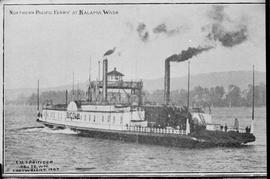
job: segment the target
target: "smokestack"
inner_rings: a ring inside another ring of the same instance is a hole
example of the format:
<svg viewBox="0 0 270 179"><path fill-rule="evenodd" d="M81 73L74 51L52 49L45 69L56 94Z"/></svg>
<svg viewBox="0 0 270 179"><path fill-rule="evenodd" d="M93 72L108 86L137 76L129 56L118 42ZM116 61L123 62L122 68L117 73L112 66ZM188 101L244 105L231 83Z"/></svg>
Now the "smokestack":
<svg viewBox="0 0 270 179"><path fill-rule="evenodd" d="M68 90L66 90L65 95L65 102L67 108L68 102Z"/></svg>
<svg viewBox="0 0 270 179"><path fill-rule="evenodd" d="M164 85L164 101L166 105L168 105L170 100L170 60L168 57L165 61L165 70Z"/></svg>
<svg viewBox="0 0 270 179"><path fill-rule="evenodd" d="M186 50L182 50L180 54L176 54L172 55L165 60L165 70L164 87L164 101L166 105L168 105L170 100L170 62L182 62L187 60L203 52L203 51L207 51L214 47L210 46L206 47L197 46L199 47L193 48L195 47L190 47Z"/></svg>
<svg viewBox="0 0 270 179"><path fill-rule="evenodd" d="M103 101L106 102L107 102L107 77L108 65L108 61L109 60L105 59L103 61L103 92L102 90L103 97Z"/></svg>

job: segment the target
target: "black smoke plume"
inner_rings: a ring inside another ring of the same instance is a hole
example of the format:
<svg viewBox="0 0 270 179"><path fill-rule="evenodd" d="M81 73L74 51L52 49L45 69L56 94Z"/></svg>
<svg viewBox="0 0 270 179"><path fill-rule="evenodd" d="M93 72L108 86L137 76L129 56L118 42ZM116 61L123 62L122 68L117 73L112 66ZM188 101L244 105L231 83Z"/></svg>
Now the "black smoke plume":
<svg viewBox="0 0 270 179"><path fill-rule="evenodd" d="M107 56L112 54L112 52L113 54L116 48L115 46L113 49L109 50L103 54L105 55L103 56Z"/></svg>
<svg viewBox="0 0 270 179"><path fill-rule="evenodd" d="M157 26L154 28L153 29L153 33L159 34L157 33L164 33L168 35L172 35L178 33L179 31L179 29L178 28L174 29L168 30L166 24L162 23L164 24L161 24Z"/></svg>
<svg viewBox="0 0 270 179"><path fill-rule="evenodd" d="M163 33L161 32L167 33L167 28L165 24L161 24L159 25L153 29L153 32L156 33Z"/></svg>
<svg viewBox="0 0 270 179"><path fill-rule="evenodd" d="M236 31L230 31L228 32L224 31L222 27L218 25L214 24L213 24L211 32L207 35L207 37L209 40L213 40L221 42L222 45L226 47L232 47L236 45L240 44L246 40L247 40L247 28L244 26L240 29Z"/></svg>
<svg viewBox="0 0 270 179"><path fill-rule="evenodd" d="M202 28L203 31L207 31L208 32L206 36L207 39L215 41L219 41L224 47L232 47L236 45L240 44L248 39L247 26L243 24L237 24L236 22L229 18L229 17L224 11L224 6L213 6L211 10L208 14L208 16L212 22L212 23ZM225 27L229 28L228 25L230 25L231 30L226 29Z"/></svg>
<svg viewBox="0 0 270 179"><path fill-rule="evenodd" d="M225 16L224 10L224 6L220 5L216 5L212 6L212 9L208 12L208 16L212 19L216 21L222 22L222 20L223 22L225 18L227 18L227 16Z"/></svg>
<svg viewBox="0 0 270 179"><path fill-rule="evenodd" d="M180 54L175 54L171 56L166 59L167 60L175 62L180 62L185 61L205 51L207 51L211 49L212 48L213 48L212 46L206 47L201 47L199 46L195 48L194 47L190 47L186 50L182 50Z"/></svg>
<svg viewBox="0 0 270 179"><path fill-rule="evenodd" d="M149 37L149 34L146 29L146 25L143 23L139 23L139 25L137 27L137 31L140 38L143 42L144 42L148 41Z"/></svg>

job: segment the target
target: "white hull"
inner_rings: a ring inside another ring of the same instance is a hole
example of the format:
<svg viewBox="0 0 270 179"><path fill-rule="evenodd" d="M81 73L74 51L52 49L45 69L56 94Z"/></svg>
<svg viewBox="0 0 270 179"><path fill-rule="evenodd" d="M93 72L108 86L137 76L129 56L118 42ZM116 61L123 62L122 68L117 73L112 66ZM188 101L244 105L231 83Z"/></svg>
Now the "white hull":
<svg viewBox="0 0 270 179"><path fill-rule="evenodd" d="M71 103L66 110L52 109L46 109L46 108L42 110L42 117L39 118L40 121L56 124L70 126L91 128L113 130L124 130L128 127L138 126L143 127L147 127L147 122L144 117L145 113L141 108L134 109L130 109L130 107L116 108L110 105L88 105L81 108L85 110L78 110L77 106L74 106L75 103Z"/></svg>

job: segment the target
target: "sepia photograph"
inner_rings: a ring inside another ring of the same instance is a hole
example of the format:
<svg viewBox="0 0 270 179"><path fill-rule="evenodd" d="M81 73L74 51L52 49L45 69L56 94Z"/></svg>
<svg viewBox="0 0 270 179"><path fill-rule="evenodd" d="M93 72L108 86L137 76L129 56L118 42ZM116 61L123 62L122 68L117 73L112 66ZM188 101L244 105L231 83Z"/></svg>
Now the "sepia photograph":
<svg viewBox="0 0 270 179"><path fill-rule="evenodd" d="M266 22L265 1L258 0L234 1L166 1L103 1L99 2L91 1L14 1L1 1L2 15L2 82L1 161L3 177L38 176L198 176L228 176L232 177L255 176L266 177L267 163L266 106Z"/></svg>

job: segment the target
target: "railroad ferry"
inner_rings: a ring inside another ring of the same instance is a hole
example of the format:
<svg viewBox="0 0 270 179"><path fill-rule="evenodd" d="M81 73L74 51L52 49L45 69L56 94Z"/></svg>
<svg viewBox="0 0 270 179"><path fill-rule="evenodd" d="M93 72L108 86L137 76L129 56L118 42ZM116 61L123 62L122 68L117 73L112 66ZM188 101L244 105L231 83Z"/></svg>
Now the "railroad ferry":
<svg viewBox="0 0 270 179"><path fill-rule="evenodd" d="M229 128L225 130L221 129L219 124L213 124L211 115L205 113L199 108L190 109L187 107L174 106L169 103L169 65L165 63L165 83L164 98L165 104L161 105L153 105L145 104L142 95L143 81L123 81L123 74L114 69L108 73L108 61L105 57L103 61L103 80L89 81L86 100L70 100L69 104L66 93L66 104L48 105L43 106L41 111L38 112L37 121L42 123L46 126L53 128L69 128L72 130L77 131L79 135L109 139L148 144L152 144L181 147L202 147L225 146L238 146L255 141L255 136L250 131L243 131L238 128L233 129Z"/></svg>

